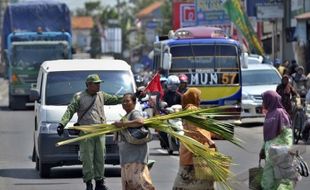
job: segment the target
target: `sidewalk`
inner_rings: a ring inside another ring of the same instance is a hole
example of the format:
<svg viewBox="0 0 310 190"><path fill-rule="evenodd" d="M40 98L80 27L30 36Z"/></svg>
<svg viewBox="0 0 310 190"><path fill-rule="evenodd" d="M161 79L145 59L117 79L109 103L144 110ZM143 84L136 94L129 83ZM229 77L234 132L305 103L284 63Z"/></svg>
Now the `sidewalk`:
<svg viewBox="0 0 310 190"><path fill-rule="evenodd" d="M5 80L2 78L0 78L0 100L4 100L3 99L6 95L8 92L7 80Z"/></svg>

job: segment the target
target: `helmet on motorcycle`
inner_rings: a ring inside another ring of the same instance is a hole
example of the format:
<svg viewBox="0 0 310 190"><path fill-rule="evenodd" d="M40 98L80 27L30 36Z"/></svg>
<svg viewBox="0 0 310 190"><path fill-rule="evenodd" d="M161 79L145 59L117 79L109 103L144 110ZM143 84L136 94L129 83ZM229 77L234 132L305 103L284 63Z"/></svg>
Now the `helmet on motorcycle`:
<svg viewBox="0 0 310 190"><path fill-rule="evenodd" d="M175 75L171 75L168 77L167 84L169 85L171 85L176 84L174 85L179 85L180 81L178 77Z"/></svg>
<svg viewBox="0 0 310 190"><path fill-rule="evenodd" d="M175 75L170 75L168 78L167 83L167 87L169 90L176 91L180 83L180 82L179 78Z"/></svg>
<svg viewBox="0 0 310 190"><path fill-rule="evenodd" d="M188 83L188 77L184 74L180 74L179 77L180 82L183 83L181 82L185 83Z"/></svg>

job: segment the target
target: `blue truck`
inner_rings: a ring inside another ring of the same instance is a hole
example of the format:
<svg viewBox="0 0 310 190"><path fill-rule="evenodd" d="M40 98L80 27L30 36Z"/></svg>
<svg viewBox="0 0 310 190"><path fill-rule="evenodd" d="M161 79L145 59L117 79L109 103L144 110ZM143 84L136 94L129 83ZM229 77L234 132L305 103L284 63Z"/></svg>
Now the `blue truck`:
<svg viewBox="0 0 310 190"><path fill-rule="evenodd" d="M9 83L9 108L14 110L19 109L25 109L29 102L30 89L36 84L38 73L41 63L47 60L66 59L72 59L72 41L71 22L70 11L67 4L53 1L49 2L45 1L28 2L9 4L6 9L4 15L2 35L2 42L1 47L2 53L2 57L5 62L5 73Z"/></svg>

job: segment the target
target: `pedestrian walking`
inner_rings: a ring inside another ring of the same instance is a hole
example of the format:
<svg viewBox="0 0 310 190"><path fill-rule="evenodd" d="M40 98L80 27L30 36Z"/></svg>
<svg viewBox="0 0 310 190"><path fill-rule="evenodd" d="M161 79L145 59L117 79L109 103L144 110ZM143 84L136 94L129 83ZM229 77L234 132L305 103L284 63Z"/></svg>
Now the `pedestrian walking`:
<svg viewBox="0 0 310 190"><path fill-rule="evenodd" d="M281 97L281 102L287 113L292 117L292 104L293 98L299 97L299 96L295 88L291 85L289 81L289 77L288 75L284 75L282 78L281 84L280 84L277 86L276 91Z"/></svg>
<svg viewBox="0 0 310 190"><path fill-rule="evenodd" d="M153 186L148 167L147 168L148 158L148 146L146 141L138 144L134 144L126 138L124 128L117 136L119 148L121 169L122 187L123 190L155 190L155 187ZM113 123L114 126L128 128L138 130L142 130L141 126L143 126L143 116L140 111L135 109L136 103L136 97L133 93L128 93L123 96L122 106L126 113L125 117L120 121Z"/></svg>
<svg viewBox="0 0 310 190"><path fill-rule="evenodd" d="M163 101L167 103L167 107L170 107L174 105L180 105L181 103L181 95L177 90L180 84L180 81L178 76L174 75L170 75L167 80L167 87L163 97ZM167 133L160 131L158 132L159 136L160 146L164 149L168 149L169 147L168 137Z"/></svg>
<svg viewBox="0 0 310 190"><path fill-rule="evenodd" d="M57 129L58 135L60 136L64 133L64 128L76 112L78 116L78 121L76 125L82 125L99 124L106 123L106 120L104 112L104 105L110 105L117 104L121 102L121 98L117 96L110 95L100 90L100 83L103 82L97 74L92 74L87 77L86 82L86 90L78 92L74 95L63 116L61 120ZM105 152L105 135L87 139L80 141L80 158L82 162L83 180L86 185L86 190L92 190L93 188L92 180L94 179L96 184L95 190L108 190L104 183L104 174ZM84 134L83 132L80 132L80 136Z"/></svg>
<svg viewBox="0 0 310 190"><path fill-rule="evenodd" d="M195 170L193 162L193 153L191 152L181 143L179 153L180 158L179 165L179 169L173 186L173 190L214 190L214 181L210 179L197 179L195 176ZM183 124L185 135L190 137L196 140L205 145L209 148L216 148L213 140L211 140L211 133L194 125L191 123L184 121ZM196 88L190 88L182 95L182 108L185 110L191 110L198 109L200 103L200 99L201 91Z"/></svg>
<svg viewBox="0 0 310 190"><path fill-rule="evenodd" d="M260 159L265 159L265 163L261 183L263 190L276 190L280 189L285 190L293 190L293 181L288 179L279 179L275 177L275 168L277 165L273 163L272 159L269 155L271 146L276 145L285 145L291 148L292 144L293 135L291 127L291 121L289 115L281 103L281 98L277 92L269 90L262 94L263 102L263 106L267 111L263 128L263 132L264 142L259 155Z"/></svg>

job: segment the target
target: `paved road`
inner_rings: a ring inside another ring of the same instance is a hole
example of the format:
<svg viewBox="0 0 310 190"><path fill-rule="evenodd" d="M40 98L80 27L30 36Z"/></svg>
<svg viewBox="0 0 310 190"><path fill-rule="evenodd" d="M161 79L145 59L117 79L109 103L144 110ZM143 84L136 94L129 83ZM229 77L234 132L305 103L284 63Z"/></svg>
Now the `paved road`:
<svg viewBox="0 0 310 190"><path fill-rule="evenodd" d="M64 190L81 190L85 188L82 182L81 166L63 167L53 168L51 179L40 179L38 173L34 168L34 164L30 158L33 146L32 136L33 126L33 113L31 110L23 111L12 111L7 108L7 86L5 81L0 78L0 190ZM230 144L226 141L215 141L220 151L232 157L235 165L231 166L231 171L237 174L232 181L232 186L237 190L247 189L248 169L257 165L258 159L258 154L262 140L262 126L255 126L253 127L237 127L235 131L236 135L244 141L244 149L235 146ZM176 173L178 169L178 155L169 156L166 152L159 148L159 141L154 141L150 143L150 159L156 160L156 163L151 171L151 175L154 183L158 190L171 190ZM108 165L106 168L106 182L111 190L121 190L120 179L120 170L119 166L114 166ZM297 186L296 190L307 190L310 185L310 178L304 178ZM306 161L310 164L310 153L309 146L301 145L305 152L303 156Z"/></svg>

